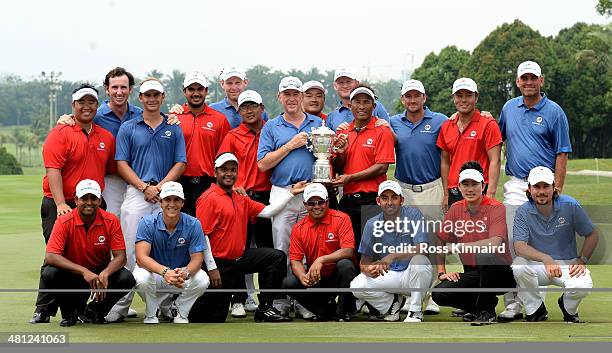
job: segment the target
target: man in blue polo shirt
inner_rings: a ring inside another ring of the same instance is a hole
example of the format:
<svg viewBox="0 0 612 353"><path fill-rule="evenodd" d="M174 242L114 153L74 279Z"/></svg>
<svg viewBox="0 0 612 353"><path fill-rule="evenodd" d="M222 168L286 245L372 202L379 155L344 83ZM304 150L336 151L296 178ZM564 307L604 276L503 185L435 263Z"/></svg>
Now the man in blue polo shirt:
<svg viewBox="0 0 612 353"><path fill-rule="evenodd" d="M303 112L302 107L303 98L302 83L297 77L288 76L283 78L279 85L278 99L283 107L284 112L264 125L261 131L257 156L259 169L264 172L272 169L271 179L272 185L270 196L270 204L277 203L296 182L312 179L312 169L315 159L314 155L306 148L308 137L311 129L322 126L322 120L318 117ZM291 232L294 225L305 216L307 212L300 197L295 195L279 213L272 217L272 231L274 247L287 254L289 249ZM283 302L277 307L284 315L288 310L288 302Z"/></svg>
<svg viewBox="0 0 612 353"><path fill-rule="evenodd" d="M402 206L404 201L400 185L397 181L386 180L379 185L377 203L382 208L382 212L367 221L358 250L362 255L360 262L361 273L351 283L351 288L428 288L432 281L431 275L432 267L428 258L420 254L419 243L428 244L427 234L419 227L414 227L411 222L425 222L423 215L417 208ZM403 294L411 295L408 315L405 322L419 322L423 321L422 306L425 293L419 291L411 292L391 292L374 291L370 292L354 292L355 296L369 304L370 318L375 320L394 321L400 321L400 310L405 300ZM386 232L386 223L392 224L393 232Z"/></svg>
<svg viewBox="0 0 612 353"><path fill-rule="evenodd" d="M169 181L176 181L182 174L186 167L186 159L185 142L180 126L167 124L167 117L159 111L164 98L164 88L159 80L151 78L141 82L139 98L144 108L142 117L131 120L121 125L117 137L116 157L118 173L128 184L125 199L121 207L121 224L125 237L127 260L126 268L133 271L135 264L135 254L134 250L137 228L141 217L161 210L159 204L159 195L162 185ZM133 292L121 299L106 318L111 322L121 321L126 315L133 296Z"/></svg>
<svg viewBox="0 0 612 353"><path fill-rule="evenodd" d="M506 102L500 114L499 124L503 139L506 144L506 160L505 172L510 178L504 185L504 202L507 212L508 236L511 244L513 237L513 222L516 209L526 201L527 177L531 169L537 166L544 166L554 171L555 175L555 186L560 194L562 190L565 178L568 155L572 150L569 132L568 120L562 108L540 91L545 81L540 67L536 62L526 61L518 65L516 83L522 95ZM512 320L520 315L522 308L511 295L505 295L506 309L500 315L500 320ZM511 255L515 256L513 248Z"/></svg>
<svg viewBox="0 0 612 353"><path fill-rule="evenodd" d="M514 248L517 256L511 266L519 288L526 288L531 290L519 292L519 297L525 305L526 321L532 322L546 320L548 314L540 293L534 290L541 286L555 285L568 289L585 289L593 287L590 271L586 267L598 243L598 232L583 208L575 199L566 195L559 195L555 185L556 177L548 167L538 166L531 170L528 177L528 190L526 194L529 201L518 208L514 224ZM568 290L560 296L557 302L563 314L563 321L571 323L579 323L578 306L589 292ZM578 254L576 240L576 233L584 238L583 246Z"/></svg>
<svg viewBox="0 0 612 353"><path fill-rule="evenodd" d="M350 108L350 94L360 83L354 73L344 68L335 70L333 86L341 104L333 111L327 115L326 122L326 126L336 131L339 126L343 123L349 123L353 121L354 117ZM372 114L376 117L384 120L389 121L389 116L385 108L380 101L376 100L374 110Z"/></svg>
<svg viewBox="0 0 612 353"><path fill-rule="evenodd" d="M427 98L425 89L421 81L411 79L404 82L402 86L400 100L406 112L390 117L390 125L396 137L396 164L395 177L402 187L402 192L407 204L417 206L425 216L434 219L439 219L442 211L440 207L444 196L440 167L440 151L436 144L441 125L448 119L445 115L432 111L425 105ZM439 314L439 306L432 300L429 292L425 313ZM437 278L436 274L432 272L432 278ZM404 311L410 311L407 306Z"/></svg>
<svg viewBox="0 0 612 353"><path fill-rule="evenodd" d="M249 81L244 71L235 67L225 67L220 74L220 85L223 89L226 96L220 101L210 104L209 106L225 115L232 129L237 128L240 124L242 120L238 112L238 98L240 94L246 90ZM266 122L268 119L268 114L264 111L261 118Z"/></svg>
<svg viewBox="0 0 612 353"><path fill-rule="evenodd" d="M207 247L200 222L195 218L181 211L185 198L182 185L176 182L167 182L162 186L160 194L162 212L145 216L140 221L136 237L136 258L138 265L133 272L136 283L136 289L146 305L144 324L156 324L160 322L156 313L161 303L173 294L172 290L182 290L175 300L177 308L177 315L173 318L169 310L161 308L160 315L164 319L173 319L174 323L189 323L188 318L189 313L196 299L202 295L210 282L209 277L201 268L204 257L204 251Z"/></svg>

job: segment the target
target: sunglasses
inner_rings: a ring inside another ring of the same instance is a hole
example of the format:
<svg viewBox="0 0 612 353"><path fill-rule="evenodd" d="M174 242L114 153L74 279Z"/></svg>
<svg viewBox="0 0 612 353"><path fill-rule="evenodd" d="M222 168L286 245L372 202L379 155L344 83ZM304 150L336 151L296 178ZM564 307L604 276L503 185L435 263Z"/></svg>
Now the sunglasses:
<svg viewBox="0 0 612 353"><path fill-rule="evenodd" d="M308 201L304 202L305 205L311 207L317 206L321 206L325 205L328 201L328 199L324 199L326 200L310 201Z"/></svg>

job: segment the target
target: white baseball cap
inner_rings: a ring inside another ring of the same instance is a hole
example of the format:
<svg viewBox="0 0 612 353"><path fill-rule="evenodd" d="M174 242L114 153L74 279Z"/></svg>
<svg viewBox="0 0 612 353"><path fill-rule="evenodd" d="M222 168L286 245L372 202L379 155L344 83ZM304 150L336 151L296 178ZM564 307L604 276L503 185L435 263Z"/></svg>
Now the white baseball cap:
<svg viewBox="0 0 612 353"><path fill-rule="evenodd" d="M183 188L181 184L177 182L171 181L172 182L167 182L162 185L160 193L160 198L163 199L169 196L175 196L179 197L184 200L185 200L185 198Z"/></svg>
<svg viewBox="0 0 612 353"><path fill-rule="evenodd" d="M246 78L246 73L242 70L236 67L228 67L223 69L220 75L220 79L224 81L232 77L237 77L243 80Z"/></svg>
<svg viewBox="0 0 612 353"><path fill-rule="evenodd" d="M381 196L384 191L389 190L393 191L394 193L398 195L402 195L402 191L401 187L397 181L391 180L386 180L379 185L378 192L378 196Z"/></svg>
<svg viewBox="0 0 612 353"><path fill-rule="evenodd" d="M404 82L401 89L401 93L402 97L406 92L413 90L415 90L423 94L425 94L425 89L421 81L412 79L411 79Z"/></svg>
<svg viewBox="0 0 612 353"><path fill-rule="evenodd" d="M279 87L279 93L288 90L296 90L300 92L303 92L303 85L300 79L296 77L292 76L288 76L283 78L280 82Z"/></svg>
<svg viewBox="0 0 612 353"><path fill-rule="evenodd" d="M459 175L459 183L460 183L465 180L471 180L482 183L484 180L482 173L475 169L466 169L462 171L461 171Z"/></svg>
<svg viewBox="0 0 612 353"><path fill-rule="evenodd" d="M529 174L528 179L528 184L533 186L540 182L543 182L550 185L554 184L554 174L548 167L539 166L532 169Z"/></svg>
<svg viewBox="0 0 612 353"><path fill-rule="evenodd" d="M152 90L162 93L164 93L164 88L163 86L159 81L151 79L146 81L141 84L139 89L139 93L144 93L149 91Z"/></svg>
<svg viewBox="0 0 612 353"><path fill-rule="evenodd" d="M321 82L313 80L309 81L308 81L303 84L303 92L305 92L310 89L313 88L319 89L320 90L326 94L328 92L327 91Z"/></svg>
<svg viewBox="0 0 612 353"><path fill-rule="evenodd" d="M218 168L222 166L226 163L230 161L234 161L238 164L238 160L237 158L234 154L229 152L226 152L221 154L215 159L214 164L214 168Z"/></svg>
<svg viewBox="0 0 612 353"><path fill-rule="evenodd" d="M353 90L350 94L350 100L352 101L354 97L358 94L362 93L366 94L371 97L374 101L376 101L376 97L374 93L369 89L365 87L357 87L357 88Z"/></svg>
<svg viewBox="0 0 612 353"><path fill-rule="evenodd" d="M89 95L93 97L97 100L98 100L98 96L97 92L93 89L88 87L85 87L78 90L74 93L72 95L72 102L77 101L84 97L85 96Z"/></svg>
<svg viewBox="0 0 612 353"><path fill-rule="evenodd" d="M191 72L186 75L183 82L183 88L187 88L189 86L194 83L197 83L201 85L206 88L207 88L209 87L209 83L205 76L202 73L198 72Z"/></svg>
<svg viewBox="0 0 612 353"><path fill-rule="evenodd" d="M541 75L541 69L539 65L536 62L532 61L526 61L521 63L518 67L517 72L517 77L520 77L525 74L528 73L534 74L535 76L540 77Z"/></svg>
<svg viewBox="0 0 612 353"><path fill-rule="evenodd" d="M454 94L458 91L462 89L477 93L478 92L477 85L474 80L473 80L469 78L464 77L457 79L454 83L452 89L452 94Z"/></svg>
<svg viewBox="0 0 612 353"><path fill-rule="evenodd" d="M327 190L325 186L319 183L311 183L306 186L304 190L303 195L304 201L308 201L311 198L317 196L321 198L322 199L326 199L328 198L328 194Z"/></svg>
<svg viewBox="0 0 612 353"><path fill-rule="evenodd" d="M238 106L239 106L246 102L253 102L257 104L262 104L263 102L262 98L260 94L253 90L246 90L239 95L238 100Z"/></svg>
<svg viewBox="0 0 612 353"><path fill-rule="evenodd" d="M356 80L357 78L355 74L353 72L346 68L340 68L335 70L334 79L334 81L341 77L348 77L348 78Z"/></svg>
<svg viewBox="0 0 612 353"><path fill-rule="evenodd" d="M100 199L101 194L101 190L100 186L96 181L89 179L84 179L79 182L76 187L76 197L81 198L87 194L91 194Z"/></svg>

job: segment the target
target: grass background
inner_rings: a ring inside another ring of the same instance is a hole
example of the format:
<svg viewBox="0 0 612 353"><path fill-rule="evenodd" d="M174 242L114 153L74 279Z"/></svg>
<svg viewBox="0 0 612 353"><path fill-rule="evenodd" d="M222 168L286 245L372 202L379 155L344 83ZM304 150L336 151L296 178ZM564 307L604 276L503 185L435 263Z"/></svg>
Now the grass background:
<svg viewBox="0 0 612 353"><path fill-rule="evenodd" d="M473 327L450 315L451 308L443 308L439 315L426 317L424 323L418 324L364 322L363 316L350 323L312 323L298 319L291 323L279 324L254 324L251 313L246 319L229 319L225 324L197 324L183 325L163 324L150 326L142 324L144 305L139 297L135 296L134 307L141 315L122 324L104 325L79 325L69 328L58 327L59 317L53 318L50 324L31 325L27 323L33 311L36 293L19 291L14 292L0 291L0 332L69 332L71 343L82 342L150 343L161 342L399 342L487 342L542 341L566 342L587 341L612 341L612 292L594 292L584 300L579 311L586 324L572 325L563 323L561 314L556 302L559 293L548 293L546 302L550 321L538 323L517 322L479 327ZM42 168L25 168L25 176L0 176L0 241L1 289L37 289L39 270L44 254L44 243L41 233L40 218L41 184ZM606 246L607 235L612 231L612 214L605 206L612 206L612 178L601 178L598 185L596 178L569 175L563 192L575 197L584 205L593 205L598 212L594 219L601 230L602 240L598 249L598 257L609 256ZM612 266L594 265L590 267L596 288L612 288ZM570 161L569 170L592 169L593 160ZM612 170L612 160L600 160L600 169ZM498 199L502 197L503 179L497 194ZM503 309L500 303L498 313Z"/></svg>

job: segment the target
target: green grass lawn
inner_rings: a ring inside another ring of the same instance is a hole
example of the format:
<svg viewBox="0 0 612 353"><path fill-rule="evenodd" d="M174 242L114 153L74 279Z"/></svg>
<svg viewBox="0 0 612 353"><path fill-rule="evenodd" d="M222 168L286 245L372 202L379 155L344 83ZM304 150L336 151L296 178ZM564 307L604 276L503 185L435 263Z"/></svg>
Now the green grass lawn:
<svg viewBox="0 0 612 353"><path fill-rule="evenodd" d="M561 322L561 313L555 302L560 293L548 293L546 302L551 317L548 322L530 324L519 322L479 327L472 327L456 318L450 318L450 308L443 308L440 315L426 317L426 322L414 325L400 323L366 323L361 316L356 322L344 323L312 323L300 320L285 324L255 324L250 313L248 319L230 319L226 324L197 324L185 325L162 324L155 326L145 326L142 322L143 303L137 295L134 301L134 306L142 316L136 319L129 319L124 323L104 326L80 325L69 328L58 327L59 318L53 318L51 324L31 325L27 323L33 312L36 292L0 292L0 332L70 332L70 342L117 342L121 343L156 342L434 342L475 342L542 341L568 342L583 341L612 341L612 292L596 292L587 297L580 308L581 317L589 323L577 325L571 325ZM44 252L44 242L40 231L41 168L27 168L25 176L0 176L0 261L2 269L2 289L37 289L39 270ZM612 205L612 178L600 178L600 184L596 184L595 177L579 177L569 176L564 192L574 196L585 205ZM612 288L612 266L591 266L595 286L599 288ZM610 212L606 210L597 218L604 238L612 231ZM604 242L598 251L607 255Z"/></svg>

